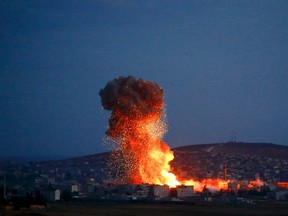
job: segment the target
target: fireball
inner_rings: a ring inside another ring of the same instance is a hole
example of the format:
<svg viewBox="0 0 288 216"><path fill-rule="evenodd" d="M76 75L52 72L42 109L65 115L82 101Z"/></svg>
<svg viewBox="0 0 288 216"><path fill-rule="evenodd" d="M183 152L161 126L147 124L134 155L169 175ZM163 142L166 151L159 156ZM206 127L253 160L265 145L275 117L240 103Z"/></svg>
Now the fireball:
<svg viewBox="0 0 288 216"><path fill-rule="evenodd" d="M124 181L129 183L136 184L146 183L151 184L168 185L172 188L182 184L189 185L193 185L195 191L201 191L205 188L212 190L219 190L227 187L227 181L216 179L217 180L208 179L201 181L187 180L179 181L172 172L169 164L174 158L173 152L167 144L163 141L163 137L167 131L167 127L165 119L163 90L158 84L129 76L127 77L119 77L109 82L99 93L104 108L111 111L111 115L109 119L109 125L106 133L109 138L113 140L116 144L117 153L113 154L113 161L119 161L118 166L123 169L124 177Z"/></svg>

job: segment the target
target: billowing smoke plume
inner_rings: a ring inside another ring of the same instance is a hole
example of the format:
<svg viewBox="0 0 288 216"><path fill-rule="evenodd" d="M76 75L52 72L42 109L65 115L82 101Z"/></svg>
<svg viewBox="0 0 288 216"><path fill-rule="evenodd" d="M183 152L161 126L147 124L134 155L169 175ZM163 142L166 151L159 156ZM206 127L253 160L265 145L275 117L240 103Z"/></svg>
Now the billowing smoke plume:
<svg viewBox="0 0 288 216"><path fill-rule="evenodd" d="M163 114L164 105L162 88L155 83L146 81L129 76L130 77L120 77L108 82L106 86L99 92L102 100L102 104L105 109L112 111L109 120L109 125L106 133L108 137L114 141L117 145L110 161L110 167L113 174L117 176L118 183L132 183L139 184L143 183L158 184L166 184L172 187L182 184L189 185L193 185L195 191L200 191L208 189L211 191L216 191L224 188L228 188L228 181L219 179L204 179L200 181L196 181L192 179L178 181L173 173L170 172L170 167L169 163L174 157L173 152L166 143L162 140L163 136L166 132L166 123Z"/></svg>
<svg viewBox="0 0 288 216"><path fill-rule="evenodd" d="M109 123L109 128L107 132L109 136L113 137L124 136L123 132L127 130L126 126L128 126L126 121L136 121L151 117L158 117L162 114L163 102L163 90L155 83L149 82L129 76L130 77L119 77L107 83L104 89L100 90L99 94L100 94L102 101L102 106L108 110L112 110L112 114Z"/></svg>
<svg viewBox="0 0 288 216"><path fill-rule="evenodd" d="M118 143L118 157L120 154L123 160L119 158L114 158L115 161L122 161L119 166L123 168L126 174L126 181L133 183L142 183L167 184L175 179L175 176L169 172L170 169L169 162L174 158L173 153L168 146L162 139L166 131L166 125L163 119L163 111L164 105L162 88L155 83L146 81L129 76L127 77L119 77L109 82L99 93L101 97L103 107L108 110L112 111L109 121L109 126L106 132L108 136Z"/></svg>

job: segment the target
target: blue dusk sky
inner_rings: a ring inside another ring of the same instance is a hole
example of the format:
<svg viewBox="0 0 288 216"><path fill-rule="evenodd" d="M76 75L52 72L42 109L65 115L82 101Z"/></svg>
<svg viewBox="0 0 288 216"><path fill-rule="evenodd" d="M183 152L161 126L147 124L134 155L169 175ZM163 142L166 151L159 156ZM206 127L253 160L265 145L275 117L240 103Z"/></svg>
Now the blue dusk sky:
<svg viewBox="0 0 288 216"><path fill-rule="evenodd" d="M163 137L171 148L192 144L227 142L232 138L243 142L264 142L288 145L288 1L260 0L201 0L197 1L189 0L64 0L0 0L0 55L0 156L21 156L25 157L61 155L70 156L94 154L108 150L103 140L108 121L109 111L103 110L98 92L114 77L130 75L157 83L164 89L168 128L168 133Z"/></svg>

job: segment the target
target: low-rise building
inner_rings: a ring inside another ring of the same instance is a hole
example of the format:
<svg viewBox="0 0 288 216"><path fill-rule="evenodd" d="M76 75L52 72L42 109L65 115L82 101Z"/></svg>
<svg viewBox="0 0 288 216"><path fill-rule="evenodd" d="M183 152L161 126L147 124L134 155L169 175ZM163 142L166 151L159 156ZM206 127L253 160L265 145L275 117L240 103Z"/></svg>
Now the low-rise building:
<svg viewBox="0 0 288 216"><path fill-rule="evenodd" d="M177 197L180 198L190 197L193 196L194 192L194 186L190 186L180 185L182 186L178 186L176 190L177 190Z"/></svg>
<svg viewBox="0 0 288 216"><path fill-rule="evenodd" d="M72 193L75 192L80 192L80 185L78 184L73 184L71 187L71 191Z"/></svg>
<svg viewBox="0 0 288 216"><path fill-rule="evenodd" d="M61 196L61 192L60 189L48 189L50 190L43 191L42 194L48 202L49 201L60 201Z"/></svg>
<svg viewBox="0 0 288 216"><path fill-rule="evenodd" d="M288 190L284 190L280 191L273 191L268 194L268 196L270 199L281 200L288 200Z"/></svg>
<svg viewBox="0 0 288 216"><path fill-rule="evenodd" d="M155 199L161 198L165 198L169 196L169 186L167 185L155 185L151 188L153 188L153 195Z"/></svg>

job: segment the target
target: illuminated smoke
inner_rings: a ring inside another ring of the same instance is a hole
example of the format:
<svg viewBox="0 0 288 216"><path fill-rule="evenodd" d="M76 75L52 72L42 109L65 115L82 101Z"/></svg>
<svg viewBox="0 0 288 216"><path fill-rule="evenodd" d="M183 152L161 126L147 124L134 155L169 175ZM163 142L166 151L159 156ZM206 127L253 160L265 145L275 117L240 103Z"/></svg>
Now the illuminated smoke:
<svg viewBox="0 0 288 216"><path fill-rule="evenodd" d="M120 171L123 178L123 172L127 182L132 183L172 184L180 184L176 180L175 175L169 172L170 168L169 162L174 158L173 154L168 145L161 139L166 132L166 124L163 115L164 104L163 97L163 89L155 83L146 81L129 76L127 77L119 77L109 82L99 93L104 108L112 111L109 121L109 125L106 134L118 144L118 147L114 153L112 163L113 163L124 170Z"/></svg>

